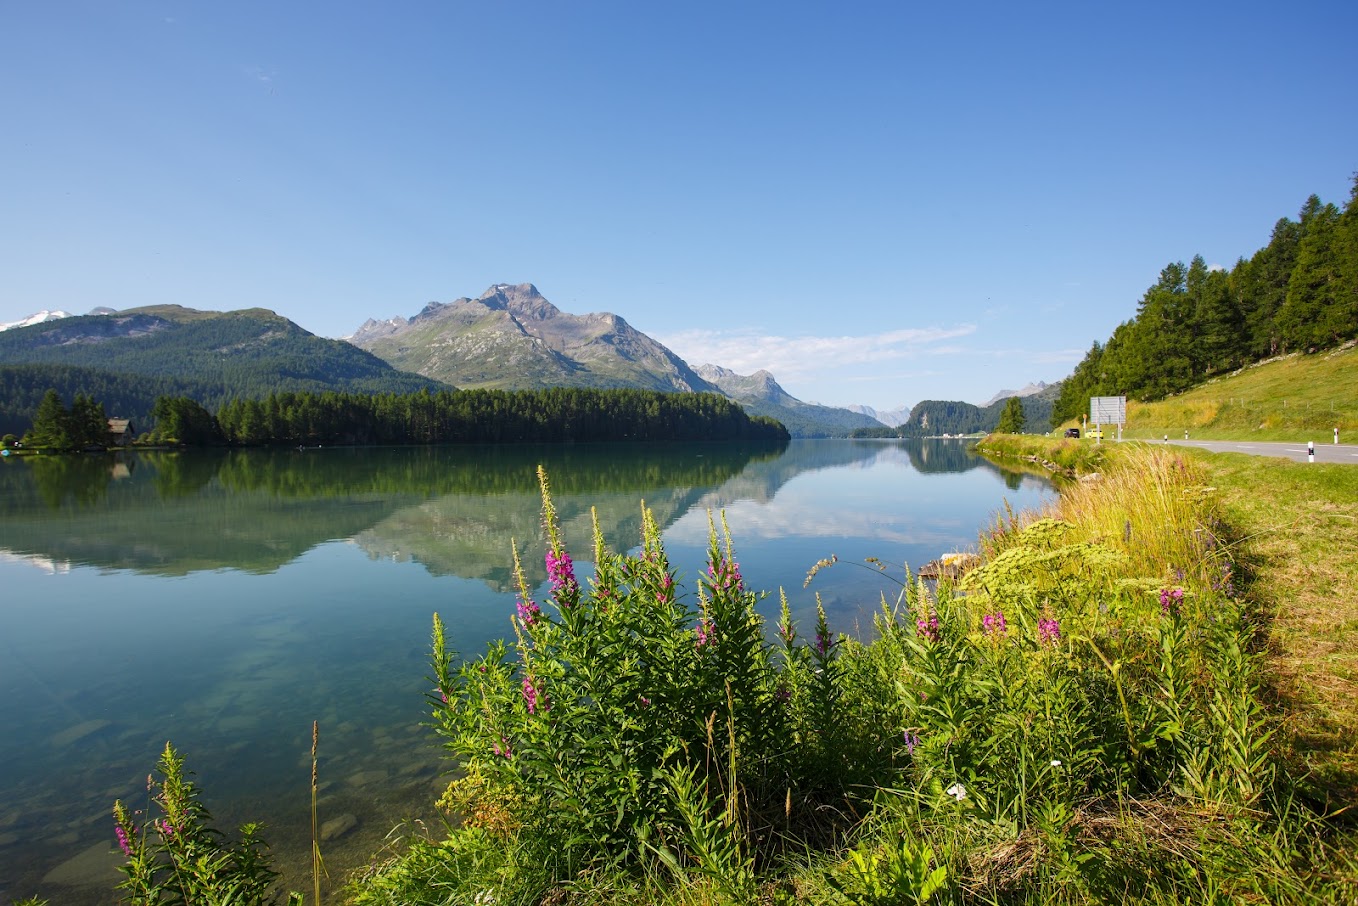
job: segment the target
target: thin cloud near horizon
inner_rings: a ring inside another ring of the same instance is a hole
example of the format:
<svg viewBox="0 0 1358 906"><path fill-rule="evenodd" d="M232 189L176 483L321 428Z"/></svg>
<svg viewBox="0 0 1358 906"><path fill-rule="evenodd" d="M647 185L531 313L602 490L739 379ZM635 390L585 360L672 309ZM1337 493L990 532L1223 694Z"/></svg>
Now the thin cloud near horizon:
<svg viewBox="0 0 1358 906"><path fill-rule="evenodd" d="M839 367L849 362L857 365L937 354L940 350L931 344L971 335L977 330L974 324L966 324L951 328L910 328L860 336L805 336L791 337L763 334L753 329L726 331L696 329L667 334L654 334L655 338L690 364L715 364L745 376L764 369L781 381L824 372L828 366Z"/></svg>

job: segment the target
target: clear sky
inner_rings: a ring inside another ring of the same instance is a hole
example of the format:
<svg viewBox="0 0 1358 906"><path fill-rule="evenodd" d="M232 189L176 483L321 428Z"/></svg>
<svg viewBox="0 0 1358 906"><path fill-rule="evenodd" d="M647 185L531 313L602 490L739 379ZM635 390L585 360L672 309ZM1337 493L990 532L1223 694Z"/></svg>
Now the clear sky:
<svg viewBox="0 0 1358 906"><path fill-rule="evenodd" d="M429 301L479 295L495 282L531 282L565 312L613 311L696 365L709 361L746 374L765 367L798 399L886 408L930 398L984 401L999 390L1065 377L1094 340L1105 340L1167 263L1196 255L1224 267L1264 246L1278 217L1294 217L1309 194L1343 205L1358 167L1358 2L1193 3L629 2L276 2L34 2L0 1L0 322L38 312L175 303L201 309L270 308L323 337L349 335L368 317L412 316Z"/></svg>

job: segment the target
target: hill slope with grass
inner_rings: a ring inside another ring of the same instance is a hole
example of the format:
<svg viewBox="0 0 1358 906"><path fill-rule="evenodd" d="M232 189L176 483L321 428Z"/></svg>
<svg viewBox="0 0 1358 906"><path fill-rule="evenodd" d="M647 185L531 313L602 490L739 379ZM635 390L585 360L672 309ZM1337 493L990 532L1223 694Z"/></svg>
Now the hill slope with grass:
<svg viewBox="0 0 1358 906"><path fill-rule="evenodd" d="M1148 439L1190 431L1194 438L1233 440L1295 440L1303 433L1312 434L1317 441L1328 441L1335 426L1341 430L1341 438L1358 438L1358 345L1354 343L1326 352L1283 356L1255 364L1154 403L1128 401L1124 437ZM1081 425L1078 420L1068 420L1057 428Z"/></svg>

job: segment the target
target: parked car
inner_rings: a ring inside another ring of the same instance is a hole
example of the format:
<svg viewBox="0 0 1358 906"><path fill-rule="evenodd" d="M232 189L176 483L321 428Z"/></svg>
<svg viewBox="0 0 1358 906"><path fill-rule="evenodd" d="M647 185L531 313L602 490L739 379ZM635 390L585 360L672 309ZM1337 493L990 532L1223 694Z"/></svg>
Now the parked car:
<svg viewBox="0 0 1358 906"><path fill-rule="evenodd" d="M1071 428L1067 428L1064 433L1064 437L1069 438L1080 438L1080 429L1076 427Z"/></svg>

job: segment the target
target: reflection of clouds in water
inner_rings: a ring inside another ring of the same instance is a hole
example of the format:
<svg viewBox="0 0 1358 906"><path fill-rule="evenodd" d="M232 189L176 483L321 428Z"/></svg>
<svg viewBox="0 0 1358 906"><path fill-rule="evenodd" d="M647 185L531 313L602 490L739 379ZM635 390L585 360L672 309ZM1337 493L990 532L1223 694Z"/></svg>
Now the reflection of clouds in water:
<svg viewBox="0 0 1358 906"><path fill-rule="evenodd" d="M70 561L59 561L38 555L30 555L0 550L0 562L22 564L34 567L45 573L52 575L69 573L72 567Z"/></svg>
<svg viewBox="0 0 1358 906"><path fill-rule="evenodd" d="M930 518L908 519L909 513L887 516L877 511L832 510L816 502L789 499L783 495L765 504L740 503L726 506L725 512L735 543L792 539L865 538L892 544L968 545L974 542L977 528L976 523L959 518ZM707 507L704 502L695 508L663 532L668 542L688 545L705 545L708 537ZM719 525L720 516L719 507L712 506L713 518Z"/></svg>

